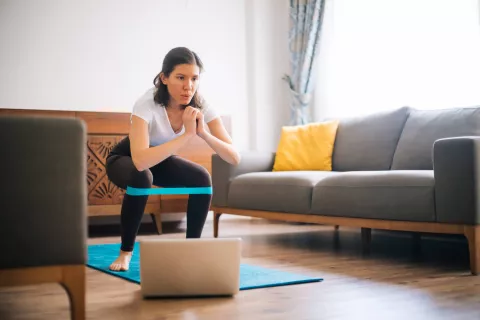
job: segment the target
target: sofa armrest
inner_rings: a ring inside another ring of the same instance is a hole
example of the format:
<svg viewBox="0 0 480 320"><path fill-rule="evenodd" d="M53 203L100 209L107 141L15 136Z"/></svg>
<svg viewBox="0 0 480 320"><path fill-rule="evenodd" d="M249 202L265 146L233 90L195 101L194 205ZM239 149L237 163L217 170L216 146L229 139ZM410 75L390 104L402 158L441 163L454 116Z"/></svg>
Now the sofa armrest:
<svg viewBox="0 0 480 320"><path fill-rule="evenodd" d="M216 154L212 155L212 183L213 191L212 206L227 206L229 186L230 183L233 178L239 175L252 172L261 172L272 171L275 157L275 152L245 152L241 154L241 161L237 166L233 166L222 159Z"/></svg>
<svg viewBox="0 0 480 320"><path fill-rule="evenodd" d="M60 265L84 264L86 260L87 221L86 212L87 201L86 148L86 127L82 120L71 118L58 118L27 116L0 116L0 142L2 149L0 164L2 170L0 188L0 243L2 243L2 253L0 257L0 269Z"/></svg>
<svg viewBox="0 0 480 320"><path fill-rule="evenodd" d="M435 182L435 198L437 222L468 224L480 224L480 137L474 137L459 137L439 139L434 143L433 150L433 162Z"/></svg>

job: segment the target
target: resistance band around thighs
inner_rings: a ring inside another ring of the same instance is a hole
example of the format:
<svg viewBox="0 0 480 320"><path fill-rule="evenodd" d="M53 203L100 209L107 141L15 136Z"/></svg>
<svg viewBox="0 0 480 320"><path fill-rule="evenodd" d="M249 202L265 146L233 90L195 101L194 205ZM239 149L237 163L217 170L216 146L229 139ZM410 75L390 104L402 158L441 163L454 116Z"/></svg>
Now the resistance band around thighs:
<svg viewBox="0 0 480 320"><path fill-rule="evenodd" d="M185 187L163 188L136 188L128 186L127 185L126 194L133 196L157 195L175 195L196 194L212 194L212 187Z"/></svg>

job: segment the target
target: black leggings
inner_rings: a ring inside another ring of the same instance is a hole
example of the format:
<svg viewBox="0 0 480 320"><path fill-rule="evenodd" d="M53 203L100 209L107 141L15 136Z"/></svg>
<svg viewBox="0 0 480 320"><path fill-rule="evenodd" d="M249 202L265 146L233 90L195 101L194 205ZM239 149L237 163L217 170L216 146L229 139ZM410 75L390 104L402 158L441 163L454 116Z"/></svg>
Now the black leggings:
<svg viewBox="0 0 480 320"><path fill-rule="evenodd" d="M195 163L177 156L171 156L149 169L138 171L132 161L130 149L130 141L127 136L113 148L106 161L106 172L109 179L120 188L125 190L128 186L136 188L150 188L154 185L161 187L211 187L211 178L209 172L203 167ZM122 205L121 212L121 251L132 251L145 208L149 196L132 196L125 193ZM187 210L187 238L200 238L210 206L212 194L193 194L189 196Z"/></svg>

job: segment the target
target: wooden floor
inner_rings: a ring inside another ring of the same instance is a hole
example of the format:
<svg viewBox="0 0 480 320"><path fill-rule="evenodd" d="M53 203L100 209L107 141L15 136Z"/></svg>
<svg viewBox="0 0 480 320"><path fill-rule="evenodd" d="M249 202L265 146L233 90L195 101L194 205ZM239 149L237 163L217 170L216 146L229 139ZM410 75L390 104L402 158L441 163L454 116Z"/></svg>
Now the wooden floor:
<svg viewBox="0 0 480 320"><path fill-rule="evenodd" d="M235 298L221 298L150 300L142 300L139 291L139 286L94 270L87 269L87 319L243 319L254 320L269 319L449 319L480 319L480 276L471 276L469 272L468 250L465 238L458 236L424 236L417 246L410 233L373 231L371 254L361 254L360 230L341 228L336 232L333 227L276 223L247 218L226 218L222 217L220 228L220 237L241 236L244 241L242 262L325 278L323 282L254 290L242 291ZM67 295L59 285L48 285L0 289L0 319L69 319ZM107 243L119 241L117 236L90 238L89 243ZM183 223L177 230L166 233L162 237L184 237ZM208 220L204 233L204 237L212 237L212 221Z"/></svg>

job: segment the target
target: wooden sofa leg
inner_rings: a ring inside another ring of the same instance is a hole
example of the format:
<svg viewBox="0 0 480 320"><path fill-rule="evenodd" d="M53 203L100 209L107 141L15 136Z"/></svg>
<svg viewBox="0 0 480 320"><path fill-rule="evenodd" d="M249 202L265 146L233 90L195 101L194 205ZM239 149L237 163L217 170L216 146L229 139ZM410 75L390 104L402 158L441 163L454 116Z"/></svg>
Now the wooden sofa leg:
<svg viewBox="0 0 480 320"><path fill-rule="evenodd" d="M468 242L470 258L470 263L471 273L474 275L478 275L480 272L480 226L466 226L464 232Z"/></svg>
<svg viewBox="0 0 480 320"><path fill-rule="evenodd" d="M62 267L62 277L61 284L64 288L69 296L71 317L72 320L85 320L85 311L86 307L85 300L86 291L85 272L85 265L79 265L77 266L66 266Z"/></svg>
<svg viewBox="0 0 480 320"><path fill-rule="evenodd" d="M222 213L215 211L214 212L214 237L217 238L218 236L219 220Z"/></svg>
<svg viewBox="0 0 480 320"><path fill-rule="evenodd" d="M362 247L363 254L364 253L369 253L370 249L371 237L371 228L361 228Z"/></svg>

